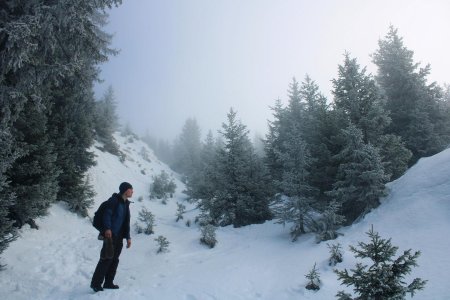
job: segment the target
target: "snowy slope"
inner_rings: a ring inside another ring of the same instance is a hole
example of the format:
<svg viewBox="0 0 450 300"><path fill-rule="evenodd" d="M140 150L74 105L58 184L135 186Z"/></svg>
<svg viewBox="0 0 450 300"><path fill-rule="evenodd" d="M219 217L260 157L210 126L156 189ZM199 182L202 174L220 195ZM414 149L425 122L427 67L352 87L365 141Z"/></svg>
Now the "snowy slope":
<svg viewBox="0 0 450 300"><path fill-rule="evenodd" d="M2 256L2 263L7 263L7 269L0 273L0 299L184 299L188 300L219 299L229 300L240 299L333 299L338 290L344 289L327 263L329 255L326 243L316 244L312 235L301 236L296 243L290 242L288 229L272 222L240 228L225 227L217 230L218 243L214 249L209 249L199 243L200 231L196 224L188 228L183 221L193 220L197 212L193 210L187 213L184 220L175 223L176 202L183 202L189 210L193 207L185 202L182 183L176 179L177 192L166 206L155 200L148 199L151 176L159 174L162 169L172 174L167 166L157 160L150 149L150 162L143 159L140 153L145 144L140 141L131 142L117 134L116 138L127 158L122 164L117 157L100 151L94 147L98 164L90 170L90 179L97 193L96 203L90 212L91 216L98 205L116 191L121 181L128 181L133 184L135 191L131 208L133 224L137 219L138 213L144 205L156 215L155 235L132 234L133 243L131 248L123 250L116 280L121 289L94 293L88 286L98 259L101 243L96 240L96 232L88 218L81 218L67 211L63 203L54 204L47 216L36 221L41 228L37 231L25 226L21 231L22 238L12 243ZM354 268L355 261L347 246L367 239L366 233L372 224L382 237L391 237L394 245L399 246L399 252L410 248L423 252L418 261L419 267L414 269L411 278L418 277L429 280L425 289L417 293L414 299L449 299L450 289L450 259L448 253L450 249L450 149L431 157L421 160L402 177L389 185L390 193L381 206L359 223L342 230L343 236L338 239L345 250L344 261L338 268ZM316 262L322 281L321 291L313 292L305 289L305 276L312 267ZM156 254L157 244L154 240L159 235L165 236L170 242L169 253ZM137 201L141 195L144 201Z"/></svg>

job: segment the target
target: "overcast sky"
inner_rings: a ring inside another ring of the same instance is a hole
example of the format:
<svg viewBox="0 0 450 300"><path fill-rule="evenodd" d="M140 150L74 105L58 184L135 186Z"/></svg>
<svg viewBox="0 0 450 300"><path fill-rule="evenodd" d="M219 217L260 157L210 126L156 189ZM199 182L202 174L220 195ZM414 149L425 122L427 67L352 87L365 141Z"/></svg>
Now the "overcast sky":
<svg viewBox="0 0 450 300"><path fill-rule="evenodd" d="M128 123L135 132L142 136L147 129L151 136L172 140L179 134L187 118L196 118L204 136L210 129L216 134L231 107L238 112L238 117L252 132L250 138L256 132L264 136L267 129L267 121L272 115L270 108L278 98L287 104L287 89L294 76L301 83L307 73L318 84L322 93L331 101L331 80L336 77L338 65L343 62L343 55L346 50L373 74L377 71L371 62L370 55L378 48L378 40L386 35L390 24L396 27L406 46L414 52L414 60L424 65L429 63L432 69L429 79L440 84L449 83L450 57L450 0L318 0L314 1L296 0L124 0L122 5L110 11L110 23L104 30L114 34L112 46L120 50L120 54L101 66L104 83L96 87L97 95L101 95L110 84L114 89L122 125Z"/></svg>

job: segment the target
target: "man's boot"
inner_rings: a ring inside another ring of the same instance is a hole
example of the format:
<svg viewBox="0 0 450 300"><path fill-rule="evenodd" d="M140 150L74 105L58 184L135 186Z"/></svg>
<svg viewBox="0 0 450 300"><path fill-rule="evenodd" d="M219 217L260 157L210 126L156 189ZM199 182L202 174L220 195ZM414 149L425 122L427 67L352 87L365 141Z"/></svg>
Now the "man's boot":
<svg viewBox="0 0 450 300"><path fill-rule="evenodd" d="M119 289L119 286L111 282L105 282L103 286L104 289Z"/></svg>

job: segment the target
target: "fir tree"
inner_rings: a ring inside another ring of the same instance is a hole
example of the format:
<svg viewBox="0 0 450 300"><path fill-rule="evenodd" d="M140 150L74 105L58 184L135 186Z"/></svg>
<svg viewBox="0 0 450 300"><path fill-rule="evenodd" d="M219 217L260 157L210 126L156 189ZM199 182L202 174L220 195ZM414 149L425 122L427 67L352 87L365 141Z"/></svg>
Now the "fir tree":
<svg viewBox="0 0 450 300"><path fill-rule="evenodd" d="M186 206L182 204L177 202L176 222L177 222L182 219L184 218L183 215L185 212Z"/></svg>
<svg viewBox="0 0 450 300"><path fill-rule="evenodd" d="M343 257L342 248L340 243L335 243L337 244L327 244L327 248L328 247L330 251L329 266L334 266L343 261Z"/></svg>
<svg viewBox="0 0 450 300"><path fill-rule="evenodd" d="M376 144L379 136L384 132L384 128L390 123L390 119L387 117L387 113L384 111L382 99L374 80L370 75L366 75L366 68L361 69L355 58L351 59L348 53L345 54L344 64L339 66L338 78L333 80L333 88L334 101L336 108L342 110L347 117L349 121L362 131L363 135L363 139L365 143Z"/></svg>
<svg viewBox="0 0 450 300"><path fill-rule="evenodd" d="M304 100L305 104L305 121L303 127L302 134L303 138L308 146L309 151L312 158L309 169L310 171L310 182L311 186L317 189L318 193L316 199L322 202L326 202L327 198L324 192L330 190L333 182L334 174L332 166L331 155L332 157L330 138L334 132L329 129L337 130L330 125L330 111L326 102L327 100L319 91L318 85L307 75L302 83L300 89L301 96Z"/></svg>
<svg viewBox="0 0 450 300"><path fill-rule="evenodd" d="M215 141L211 131L209 132L204 143L202 145L199 164L197 169L190 175L186 185L187 190L185 192L188 196L190 201L194 201L201 200L200 206L207 206L206 202L214 197L214 191L216 190L217 178L217 155L219 147L217 141Z"/></svg>
<svg viewBox="0 0 450 300"><path fill-rule="evenodd" d="M201 235L200 242L210 247L210 248L214 248L217 243L216 235L215 230L216 232L216 227L210 224L208 224L201 227Z"/></svg>
<svg viewBox="0 0 450 300"><path fill-rule="evenodd" d="M167 239L167 238L161 235L154 240L158 243L158 246L157 253L161 253L168 252L168 248L170 243Z"/></svg>
<svg viewBox="0 0 450 300"><path fill-rule="evenodd" d="M412 156L412 152L406 148L404 143L399 136L394 135L390 134L387 134L380 137L378 143L382 159L385 172L391 181L398 178L404 174L408 167L408 163Z"/></svg>
<svg viewBox="0 0 450 300"><path fill-rule="evenodd" d="M13 103L8 103L6 95L6 89L1 79L3 75L3 71L0 67L1 76L0 77L0 106L4 108L0 112L0 144L2 145L0 148L0 256L10 243L17 238L17 233L12 225L13 223L8 216L10 208L15 204L15 196L14 192L5 192L10 190L6 172L10 169L14 161L20 156L20 152L14 145L13 137L10 130L11 130L11 110L8 114L8 108ZM0 270L4 267L0 264ZM0 55L0 63L2 59Z"/></svg>
<svg viewBox="0 0 450 300"><path fill-rule="evenodd" d="M10 216L15 222L15 226L20 227L26 223L35 228L37 228L34 221L35 218L45 215L49 206L55 201L58 190L58 176L61 172L57 167L55 163L57 158L54 152L54 145L49 141L46 130L47 118L42 108L37 107L29 102L27 102L24 107L18 118L14 123L12 129L16 138L17 145L21 150L23 155L15 161L10 169L7 173L10 183L10 188L14 190L17 198L14 204L10 209Z"/></svg>
<svg viewBox="0 0 450 300"><path fill-rule="evenodd" d="M176 185L173 179L169 177L168 173L166 171L162 170L160 174L157 176L152 176L153 180L153 183L151 184L150 191L150 199L155 199L153 198L162 199L164 204L169 197L172 198L174 191L175 193Z"/></svg>
<svg viewBox="0 0 450 300"><path fill-rule="evenodd" d="M293 78L292 82L289 86L288 93L288 98L289 98L287 110L287 128L292 129L290 130L295 130L299 129L300 125L305 124L303 122L305 118L305 108L306 104L302 95L300 86L296 78ZM296 125L298 128L291 128Z"/></svg>
<svg viewBox="0 0 450 300"><path fill-rule="evenodd" d="M414 164L420 157L432 155L443 149L449 142L448 136L449 129L442 125L448 123L448 118L439 107L439 101L442 95L435 83L428 84L427 80L430 70L430 65L420 69L418 64L413 61L413 52L405 47L402 39L395 28L391 26L386 36L378 42L379 48L373 55L373 61L378 68L376 79L383 90L387 100L387 108L390 112L392 120L388 133L400 136L405 143L407 148L412 151L412 158L408 165Z"/></svg>
<svg viewBox="0 0 450 300"><path fill-rule="evenodd" d="M83 0L67 1L26 1L10 0L0 2L0 97L0 140L2 146L0 152L0 191L10 190L9 181L20 194L20 202L14 202L15 196L11 192L6 196L1 196L0 223L0 254L14 235L9 217L22 221L27 221L39 215L45 214L47 206L54 201L57 192L57 199L69 202L75 197L82 199L88 198L91 191L80 189L83 185L84 173L93 162L92 155L86 152L92 142L92 123L86 122L84 116L89 120L92 110L92 81L99 79L96 64L106 61L108 56L114 52L108 48L110 37L100 29L106 18L104 10L120 3L120 0L111 0L89 1ZM24 198L31 194L33 203L26 203ZM79 105L65 105L73 101ZM74 151L69 154L65 150L69 148Z"/></svg>
<svg viewBox="0 0 450 300"><path fill-rule="evenodd" d="M93 187L90 183L90 177L86 175L86 179L82 179L82 184L78 186L78 184L74 190L74 192L80 195L83 195L83 197L74 197L69 203L68 201L69 209L77 213L83 217L88 217L88 208L92 207L94 203L94 198L96 194Z"/></svg>
<svg viewBox="0 0 450 300"><path fill-rule="evenodd" d="M307 275L304 276L309 280L309 281L305 288L309 290L320 290L320 283L321 283L320 279L320 275L317 269L316 268L316 262L313 267Z"/></svg>
<svg viewBox="0 0 450 300"><path fill-rule="evenodd" d="M57 199L66 202L74 211L84 215L86 209L90 207L93 202L92 197L93 191L91 186L85 182L85 175L89 168L95 165L94 154L88 150L94 141L93 130L93 98L81 90L81 87L74 87L78 84L71 85L67 83L67 89L65 93L59 97L53 108L52 118L49 119L49 128L50 136L55 145L57 156L56 164L62 171L58 177L59 188ZM73 88L70 93L67 91Z"/></svg>
<svg viewBox="0 0 450 300"><path fill-rule="evenodd" d="M436 130L439 132L444 145L450 141L450 109L450 84L446 83L440 90L439 99L438 105L440 118L438 120L435 125Z"/></svg>
<svg viewBox="0 0 450 300"><path fill-rule="evenodd" d="M91 1L77 0L79 1L60 1L41 7L43 27L40 27L42 40L40 51L45 81L46 95L52 101L48 108L48 131L50 139L54 144L57 157L56 164L59 169L64 170L58 177L59 189L57 198L68 203L74 207L85 207L89 202L89 195L92 191L84 189L84 177L87 170L94 165L94 156L88 149L93 143L93 119L94 109L93 82L98 79L98 71L96 64L106 61L109 55L116 53L109 48L110 36L99 29L105 24L106 18L105 9L121 2L113 0ZM58 68L52 71L44 69L49 65Z"/></svg>
<svg viewBox="0 0 450 300"><path fill-rule="evenodd" d="M150 136L150 135L147 130L146 133L141 139L143 141L152 149L154 153L158 158L160 160L168 165L172 165L174 160L173 157L173 150L168 141L161 139L157 139L154 137Z"/></svg>
<svg viewBox="0 0 450 300"><path fill-rule="evenodd" d="M321 214L320 217L313 220L312 225L313 230L316 234L316 239L318 243L324 241L335 239L340 235L337 231L345 221L345 217L340 214L341 208L341 204L335 201L331 201L326 208Z"/></svg>
<svg viewBox="0 0 450 300"><path fill-rule="evenodd" d="M282 153L283 133L285 132L283 129L285 124L286 114L286 109L282 107L281 100L277 99L275 106L271 108L273 111L273 121L268 121L268 132L264 143L265 145L265 164L267 165L270 175L273 180L281 180L283 169L281 162L279 158L279 153Z"/></svg>
<svg viewBox="0 0 450 300"><path fill-rule="evenodd" d="M260 133L256 132L253 137L252 143L255 151L255 154L259 156L260 157L264 157L265 153L264 152L265 145L264 138Z"/></svg>
<svg viewBox="0 0 450 300"><path fill-rule="evenodd" d="M333 190L327 193L339 203L342 203L343 213L349 224L358 218L379 205L379 198L385 195L385 184L388 179L384 172L380 156L378 150L371 145L363 143L363 135L360 129L351 124L348 128L342 131L342 150L333 158L340 163L337 175L337 180L333 185Z"/></svg>
<svg viewBox="0 0 450 300"><path fill-rule="evenodd" d="M161 139L158 142L158 146L155 153L161 160L169 165L171 165L172 164L174 160L173 155L173 148L167 140Z"/></svg>
<svg viewBox="0 0 450 300"><path fill-rule="evenodd" d="M283 168L282 181L278 183L280 187L281 192L284 197L279 197L273 208L274 214L279 220L278 222L283 224L288 223L292 223L291 232L291 236L294 242L301 234L306 232L307 228L310 229L312 220L311 215L313 208L313 204L314 200L313 196L315 191L309 183L309 167L312 161L306 145L302 138L300 130L295 126L289 134L284 144L285 152L279 155Z"/></svg>
<svg viewBox="0 0 450 300"><path fill-rule="evenodd" d="M359 65L355 59L351 59L346 52L344 63L339 69L339 74L337 79L333 80L334 89L333 92L335 99L335 107L343 112L351 123L361 130L363 134L363 139L366 144L369 143L378 148L379 148L383 164L386 168L385 172L388 177L397 178L406 170L406 166L410 158L410 152L404 145L400 137L392 134L386 134L387 129L391 122L391 118L387 116L389 112L385 110L385 101L380 91L371 75L366 75L366 68L360 69Z"/></svg>
<svg viewBox="0 0 450 300"><path fill-rule="evenodd" d="M269 134L267 135L266 146L266 162L269 167L273 180L281 182L283 177L284 169L282 155L287 152L286 145L289 143L292 136L302 137L305 123L305 104L302 97L299 84L294 77L289 85L288 93L289 101L287 108L283 108L280 100L277 100L276 106L273 108L274 112L274 121L269 123ZM281 191L279 185L277 191Z"/></svg>
<svg viewBox="0 0 450 300"><path fill-rule="evenodd" d="M9 210L10 206L15 203L15 194L10 192L6 193L7 183L4 175L5 171L8 167L9 163L6 159L4 160L0 160L0 256L11 242L17 238L17 233L15 229L12 225L13 222L8 218ZM0 157L5 158L14 159L8 155L11 153L4 153L9 149L0 147ZM0 271L4 267L0 262ZM0 131L0 137L3 138L2 134Z"/></svg>
<svg viewBox="0 0 450 300"><path fill-rule="evenodd" d="M183 127L182 132L176 141L174 147L173 152L174 160L172 164L172 168L176 171L186 176L188 180L193 173L199 168L200 160L201 143L200 139L201 135L200 129L197 123L196 119L187 119Z"/></svg>
<svg viewBox="0 0 450 300"><path fill-rule="evenodd" d="M228 115L228 123L223 123L221 133L224 139L224 147L220 148L217 156L218 176L216 189L213 200L210 203L209 212L212 218L224 226L232 224L236 227L263 222L271 217L268 205L270 193L267 173L261 160L255 153L251 143L248 137L248 132L245 126L241 122L236 119L236 113L231 109Z"/></svg>
<svg viewBox="0 0 450 300"><path fill-rule="evenodd" d="M137 139L138 137L134 132L129 122L127 122L124 127L123 127L121 131L121 136L123 137L127 137L128 139L126 140L130 143L134 142L134 139Z"/></svg>
<svg viewBox="0 0 450 300"><path fill-rule="evenodd" d="M367 234L370 239L369 243L358 242L358 247L350 246L350 250L354 253L356 258L369 259L373 262L370 266L361 263L357 263L356 268L352 270L350 274L346 268L342 271L334 270L344 285L349 286L353 286L353 290L357 297L353 298L350 294L340 291L337 295L338 299L345 300L350 299L404 299L408 293L412 296L425 287L426 281L416 277L409 285L404 282L405 276L411 272L412 268L417 266L416 260L420 255L420 250L413 253L411 249L405 251L399 257L393 258L399 248L391 244L391 239L383 239L371 228Z"/></svg>
<svg viewBox="0 0 450 300"><path fill-rule="evenodd" d="M96 102L95 127L96 136L98 140L104 144L104 149L109 152L115 155L119 155L119 147L116 142L112 134L119 129L118 117L116 111L116 103L114 93L112 86L109 86L101 100Z"/></svg>
<svg viewBox="0 0 450 300"><path fill-rule="evenodd" d="M145 207L143 207L139 213L139 215L138 220L146 225L144 226L146 227L142 228L140 226L136 226L138 227L138 231L141 231L148 235L150 235L154 233L154 229L155 218L153 214Z"/></svg>

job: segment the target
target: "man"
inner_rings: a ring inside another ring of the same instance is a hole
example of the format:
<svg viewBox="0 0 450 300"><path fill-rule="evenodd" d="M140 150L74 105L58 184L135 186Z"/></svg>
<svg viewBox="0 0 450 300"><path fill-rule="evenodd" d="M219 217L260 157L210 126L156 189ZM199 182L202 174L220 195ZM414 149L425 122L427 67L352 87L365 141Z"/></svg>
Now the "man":
<svg viewBox="0 0 450 300"><path fill-rule="evenodd" d="M131 247L130 228L130 212L128 199L132 197L133 192L133 188L131 184L127 182L122 182L119 187L119 194L115 193L107 200L107 205L103 217L103 232L104 240L100 255L100 258L92 278L90 287L96 292L106 289L117 289L120 287L113 282L119 262L119 257L123 247L123 239L127 239L127 248Z"/></svg>

